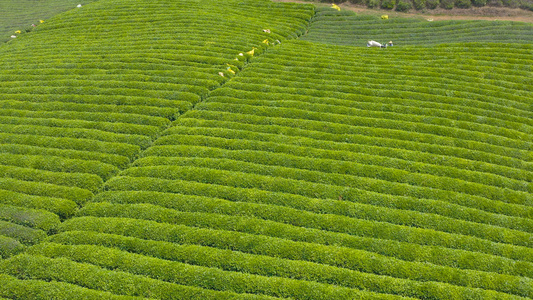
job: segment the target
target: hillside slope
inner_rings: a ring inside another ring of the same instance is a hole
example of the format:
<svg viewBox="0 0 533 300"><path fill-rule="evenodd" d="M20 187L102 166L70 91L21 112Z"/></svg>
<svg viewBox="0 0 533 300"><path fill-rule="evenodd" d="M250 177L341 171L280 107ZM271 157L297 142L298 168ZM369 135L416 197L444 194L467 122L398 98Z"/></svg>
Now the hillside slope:
<svg viewBox="0 0 533 300"><path fill-rule="evenodd" d="M338 11L328 8L322 7L316 9L317 13L313 19L308 32L302 39L307 41L350 46L366 46L367 41L374 40L382 43L386 43L392 40L396 46L416 45L429 46L437 44L462 43L490 43L531 44L533 40L533 24L529 23L506 21L467 20L428 21L422 19L406 18L398 18L382 19L378 16L368 15L358 15L353 12L344 10ZM513 47L510 45L502 45L502 47Z"/></svg>
<svg viewBox="0 0 533 300"><path fill-rule="evenodd" d="M238 56L256 47L259 54L265 46L262 40L281 41L301 33L312 13L312 6L255 2L229 1L217 6L205 1L169 3L165 1L100 1L60 15L40 26L34 31L8 43L0 49L0 171L1 212L2 226L4 252L16 252L45 238L45 232L52 233L61 220L72 216L76 210L99 191L103 183L126 166L181 113L191 108L212 90L222 84L242 68L251 55ZM285 15L274 21L267 20L282 11ZM272 33L263 32L267 27Z"/></svg>
<svg viewBox="0 0 533 300"><path fill-rule="evenodd" d="M0 157L1 179L0 226L0 297L33 299L68 298L250 299L533 299L533 78L533 42L507 44L488 39L483 43L432 43L424 47L404 45L386 49L331 45L326 32L316 33L315 42L303 41L313 35L314 23L301 39L313 15L313 6L253 1L122 1L110 10L116 2L103 0L62 15L32 33L0 49L3 68L0 72Z"/></svg>
<svg viewBox="0 0 533 300"><path fill-rule="evenodd" d="M0 41L8 40L11 35L21 36L15 31L21 31L22 34L33 29L31 25L39 25L41 20L44 21L58 14L72 9L76 9L80 2L79 0L48 0L44 1L24 0L0 0ZM84 0L82 6L97 0Z"/></svg>

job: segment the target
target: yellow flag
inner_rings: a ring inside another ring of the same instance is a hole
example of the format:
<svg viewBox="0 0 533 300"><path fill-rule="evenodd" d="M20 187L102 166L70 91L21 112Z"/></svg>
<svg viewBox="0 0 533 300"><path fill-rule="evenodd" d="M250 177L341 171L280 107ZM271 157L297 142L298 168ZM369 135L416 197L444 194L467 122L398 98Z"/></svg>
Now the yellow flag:
<svg viewBox="0 0 533 300"><path fill-rule="evenodd" d="M341 9L338 5L334 4L332 4L332 8L337 10L340 11Z"/></svg>

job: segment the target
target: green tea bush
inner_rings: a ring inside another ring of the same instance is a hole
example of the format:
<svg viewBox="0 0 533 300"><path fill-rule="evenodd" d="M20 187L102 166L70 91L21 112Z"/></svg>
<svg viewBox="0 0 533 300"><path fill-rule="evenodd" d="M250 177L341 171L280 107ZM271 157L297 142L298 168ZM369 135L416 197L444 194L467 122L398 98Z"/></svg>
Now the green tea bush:
<svg viewBox="0 0 533 300"><path fill-rule="evenodd" d="M423 168L419 168L416 172L430 172L426 170L437 167L441 167L437 174L446 174L444 170L448 167L466 172L471 170L466 170L465 166L472 166L485 177L489 174L495 174L510 178L526 181L533 180L533 176L528 171L482 162L479 157L476 161L472 159L463 159L449 155L430 153L431 149L425 148L420 144L411 144L412 148L405 143L399 144L382 138L377 144L377 139L333 132L320 132L290 127L292 124L288 122L281 123L274 119L248 117L262 124L249 125L235 122L240 115L222 113L217 117L213 118L215 114L207 112L193 115L197 118L180 118L179 122L175 122L176 126L167 130L165 134L189 132L202 130L209 131L214 127L235 130L248 130L252 127L257 133L281 134L293 137L299 137L299 144L303 146L313 146L309 148L318 148L314 152L319 149L336 149L336 153L343 152L343 161L350 155L350 161L364 162L369 161L376 165L382 160L391 159L391 163L382 166L400 166L405 170L411 170L407 162L418 163L425 163ZM280 125L261 125L265 122L275 122ZM311 142L312 139L326 141L329 143ZM331 153L327 156L331 158L341 157ZM307 156L314 156L307 149ZM448 172L446 176L457 177ZM472 178L462 177L466 180L472 180ZM374 159L367 159L371 154ZM145 152L150 153L152 147ZM350 152L358 152L357 156ZM499 185L495 181L490 184ZM335 131L332 125L328 127ZM382 147L389 144L391 147ZM283 141L279 137L277 141ZM286 145L288 141L283 140ZM328 148L324 147L329 144Z"/></svg>
<svg viewBox="0 0 533 300"><path fill-rule="evenodd" d="M531 43L531 37L527 32L531 32L531 25L527 24L487 21L440 21L428 22L422 19L418 20L406 18L395 18L384 22L376 16L363 16L353 13L342 16L342 21L338 20L340 16L333 14L313 19L308 33L300 39L324 44L343 45L355 46L362 50L368 40L385 41L393 40L400 41L402 46L413 45L432 45L452 43L465 43L474 41L483 43L487 46L493 43L518 43L523 44ZM454 1L448 1L430 0L426 2L426 8L433 9L439 6L453 8ZM378 78L389 72L380 71L368 72L363 77L374 75ZM374 57L374 65L385 57L378 52L374 52L380 55ZM338 70L343 68L330 65L329 71ZM415 1L412 5L416 8L419 2ZM395 66L394 75L399 74ZM347 59L341 59L344 63Z"/></svg>
<svg viewBox="0 0 533 300"><path fill-rule="evenodd" d="M112 271L89 264L77 263L64 258L52 259L36 255L32 256L23 254L0 262L2 273L22 279L30 279L29 285L37 280L50 282L66 283L69 288L74 287L74 292L88 289L97 295L103 296L112 294L124 296L131 296L147 298L170 299L190 299L207 298L230 299L261 299L261 296L247 295L239 295L232 293L209 290L179 285L158 280L139 275L135 275L119 271Z"/></svg>
<svg viewBox="0 0 533 300"><path fill-rule="evenodd" d="M306 280L302 280L297 283L293 280L275 276L265 276L253 275L239 272L225 271L215 268L206 268L201 266L168 261L99 246L84 245L80 246L73 246L43 243L30 249L50 258L67 257L79 262L88 262L111 269L127 271L174 283L189 285L198 285L204 288L219 290L227 290L240 293L247 292L277 296L291 295L298 299L314 298L324 296L331 298L337 298L356 295L360 297L368 298L372 295L354 291L341 287L326 285ZM469 298L464 294L494 295L498 293L477 291L442 284L441 290L447 286L448 292L444 293L436 286L440 285L432 282L416 283L402 280L385 278L367 274L330 269L317 276L324 278L325 273L337 278L328 280L329 282L344 285L353 285L358 288L367 288L384 293L396 293L397 289L393 283L398 281L397 285L410 286L409 292L404 294L414 296L428 296L434 298L456 297L462 294L464 298ZM295 265L295 274L306 274L310 277L317 271L318 265L300 266ZM253 260L249 264L260 265L262 264ZM384 298L392 298L392 295L380 295ZM203 258L199 264L205 264ZM380 297L379 293L372 296Z"/></svg>
<svg viewBox="0 0 533 300"><path fill-rule="evenodd" d="M0 235L5 237L9 237L15 239L19 242L26 245L32 245L38 243L43 240L47 237L46 233L41 230L32 229L24 226L14 224L8 222L0 221Z"/></svg>
<svg viewBox="0 0 533 300"><path fill-rule="evenodd" d="M392 270L386 270L390 265L373 264L361 257L361 252L353 251L333 246L318 245L313 243L297 243L283 239L274 239L260 235L240 234L236 235L230 231L223 232L210 229L199 229L195 227L173 226L166 224L144 221L124 219L78 218L68 222L69 231L79 229L140 237L148 239L188 244L197 244L226 249L236 250L271 256L283 257L293 260L308 260L345 267L349 264L357 270L364 268L360 263L367 262L369 267L379 265L384 267L383 272L389 274ZM380 284L380 289L387 289ZM381 278L385 281L389 279ZM385 282L380 280L376 282Z"/></svg>
<svg viewBox="0 0 533 300"><path fill-rule="evenodd" d="M21 243L17 240L13 238L0 235L0 259L4 259L17 254L26 250L26 247ZM2 281L2 285L0 288L1 290L4 285L4 281Z"/></svg>
<svg viewBox="0 0 533 300"><path fill-rule="evenodd" d="M105 181L118 172L118 168L108 164L104 164L99 162L76 159L68 159L50 156L32 155L20 155L0 153L0 164L7 165L51 171L56 172L81 173L88 173L97 175Z"/></svg>
<svg viewBox="0 0 533 300"><path fill-rule="evenodd" d="M54 197L50 197L29 195L24 193L16 192L0 189L0 203L14 206L31 208L36 209L43 209L56 214L63 219L65 218L72 217L77 209L77 204L71 200Z"/></svg>
<svg viewBox="0 0 533 300"><path fill-rule="evenodd" d="M0 189L24 194L54 198L61 198L70 200L81 206L95 195L88 190L75 187L58 185L39 182L26 181L9 178L0 178ZM61 209L62 212L57 211L58 215L65 214L69 214L69 209L65 210ZM46 206L52 211L54 211L54 205ZM69 207L73 209L71 204L66 203L66 208ZM10 195L5 198L9 201Z"/></svg>
<svg viewBox="0 0 533 300"><path fill-rule="evenodd" d="M312 246L300 248L304 244L294 244L290 242L277 241L282 249L276 250L260 250L261 246L247 249L234 245L236 251L187 244L190 242L185 240L183 245L159 241L148 240L118 235L83 231L71 231L52 236L51 241L67 245L97 245L116 248L126 251L173 261L184 262L191 264L264 275L273 275L292 278L301 277L301 279L348 286L355 284L340 278L349 277L356 274L344 269L384 275L390 275L397 278L424 278L431 280L451 282L461 285L466 283L459 278L463 276L485 278L491 281L498 276L494 273L487 273L441 267L426 263L409 263L372 253L346 249L338 249ZM314 252L312 261L316 261L318 264L300 260L292 260L306 251ZM303 252L294 251L290 254L284 247L292 244ZM455 279L439 277L444 271L456 274ZM403 266L413 272L409 273L401 272ZM507 280L515 280L510 275ZM335 274L340 274L335 280ZM205 261L203 257L210 257ZM390 266L399 266L391 269Z"/></svg>
<svg viewBox="0 0 533 300"><path fill-rule="evenodd" d="M65 149L72 150L97 152L111 154L115 154L120 153L123 157L132 158L141 150L139 146L118 143L98 141L85 139L60 137L35 136L30 134L20 134L0 133L0 137L7 144L19 144L47 148Z"/></svg>
<svg viewBox="0 0 533 300"><path fill-rule="evenodd" d="M53 244L42 244L42 247L35 247L46 256L54 258L66 255L71 259L82 262L89 262L103 267L126 271L158 279L162 281L190 286L198 286L206 289L227 291L235 293L247 293L280 297L291 295L297 299L305 299L326 296L330 298L359 297L367 299L374 297L378 299L397 298L401 297L386 294L382 295L369 292L364 292L337 286L322 284L310 281L299 281L273 276L262 276L230 271L225 271L215 268L209 268L143 256L118 250L95 246L68 246Z"/></svg>
<svg viewBox="0 0 533 300"><path fill-rule="evenodd" d="M105 203L95 206L89 205L86 209L82 211L82 215L89 215L109 217L131 216L133 218L139 218L153 220L165 223L182 223L191 226L198 226L202 227L206 226L196 223L190 223L186 220L184 223L183 219L194 218L194 214L189 214L178 212L174 212L149 205L130 205L132 206L116 205L112 206ZM403 271L395 272L391 269L387 270L374 270L366 269L366 272L392 275L396 277L403 277L402 272ZM202 215L204 219L208 222L219 222L226 218L225 216L218 216L219 220L217 221L212 216L205 214L195 214L199 216ZM384 262L379 265L397 266L402 264L399 262L392 262L386 263ZM349 267L357 270L363 270L367 267L359 266ZM424 272L423 278L429 279L434 275L430 275ZM154 218L155 215L160 216L164 215L166 218ZM449 274L453 272L451 269L443 273ZM361 253L357 255L359 257L367 255ZM467 285L467 282L461 283L455 283L462 285ZM414 266L407 267L412 270L416 267ZM301 220L304 223L310 223L309 221ZM439 279L435 278L436 281L441 281L444 279ZM262 226L266 229L269 225L265 225ZM420 274L422 271L414 272ZM421 279L419 278L411 278L414 279ZM332 222L337 223L336 220ZM399 270L403 270L401 267ZM322 227L324 229L328 228Z"/></svg>
<svg viewBox="0 0 533 300"><path fill-rule="evenodd" d="M60 223L59 217L58 216L47 211L18 207L7 205L0 204L0 220L4 220L25 226L27 226L42 230L48 232L54 231Z"/></svg>
<svg viewBox="0 0 533 300"><path fill-rule="evenodd" d="M80 298L97 300L105 298L106 299L128 300L139 299L145 299L140 297L134 297L121 295L117 295L107 292L98 291L81 287L77 285L54 281L32 280L22 280L15 277L4 274L0 274L0 280L2 284L0 287L0 296L9 297L9 299L15 298L17 297L25 299L70 299L75 300Z"/></svg>
<svg viewBox="0 0 533 300"><path fill-rule="evenodd" d="M3 173L4 177L27 181L33 181L47 183L57 185L70 187L70 186L88 190L94 193L98 191L103 183L102 179L96 175L91 174L73 173L63 173L44 171L28 168L23 168L12 166L6 166L0 165L0 172Z"/></svg>
<svg viewBox="0 0 533 300"><path fill-rule="evenodd" d="M8 153L22 155L40 155L50 157L51 160L54 157L60 157L77 160L88 161L98 161L108 165L113 165L120 169L125 168L130 162L128 158L117 154L110 154L87 151L67 150L61 149L40 147L17 144L0 144L0 150L4 153Z"/></svg>
<svg viewBox="0 0 533 300"><path fill-rule="evenodd" d="M529 233L505 229L500 227L490 226L485 226L480 224L439 217L428 214L411 213L383 208L378 208L366 205L352 205L352 208L357 208L359 212L354 214L356 218L386 222L401 225L407 225L447 232L468 235L499 242L504 242L518 245L527 246L526 240L530 237ZM356 222L353 219L330 215L326 217L302 212L289 209L285 207L281 208L241 204L241 209L234 207L226 212L220 208L220 210L213 210L222 213L233 215L247 215L271 220L272 216L283 215L282 219L276 218L272 220L280 221L298 226L306 226L321 229L325 229L336 232L345 232L349 233L351 227L350 223ZM205 211L201 209L196 209L187 206L180 208L185 211ZM336 219L335 225L330 224L331 219ZM260 210L264 213L258 213L253 210ZM169 217L174 213L168 212ZM207 212L212 212L212 210L204 210ZM448 223L454 223L454 225L448 225ZM109 213L113 210L109 209ZM88 209L89 206L83 209Z"/></svg>
<svg viewBox="0 0 533 300"><path fill-rule="evenodd" d="M387 20L324 7L261 0L187 1L101 1L64 13L0 47L0 275L9 285L0 287L0 297L72 298L74 294L93 298L114 296L191 299L280 298L309 299L395 298L462 299L519 299L533 296L532 221L533 164L532 145L533 123L530 57L531 25L503 22L471 21L428 21L399 18ZM398 46L382 50L363 47L367 40L392 41ZM414 1L415 9L446 3ZM411 9L411 3L397 3L397 10ZM352 45L352 47L329 46L325 43Z"/></svg>

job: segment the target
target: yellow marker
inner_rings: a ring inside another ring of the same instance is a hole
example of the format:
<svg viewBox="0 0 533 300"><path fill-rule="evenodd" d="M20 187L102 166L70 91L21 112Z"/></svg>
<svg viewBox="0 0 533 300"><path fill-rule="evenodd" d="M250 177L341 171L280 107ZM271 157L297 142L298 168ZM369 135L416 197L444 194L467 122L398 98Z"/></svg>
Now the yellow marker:
<svg viewBox="0 0 533 300"><path fill-rule="evenodd" d="M338 5L334 4L332 4L332 8L337 10L340 11L341 9Z"/></svg>
<svg viewBox="0 0 533 300"><path fill-rule="evenodd" d="M382 14L381 19L388 19L388 15L383 15Z"/></svg>
<svg viewBox="0 0 533 300"><path fill-rule="evenodd" d="M20 34L21 32L22 31L19 30L15 31L15 33Z"/></svg>
<svg viewBox="0 0 533 300"><path fill-rule="evenodd" d="M43 20L38 21L41 23L42 23L46 22Z"/></svg>

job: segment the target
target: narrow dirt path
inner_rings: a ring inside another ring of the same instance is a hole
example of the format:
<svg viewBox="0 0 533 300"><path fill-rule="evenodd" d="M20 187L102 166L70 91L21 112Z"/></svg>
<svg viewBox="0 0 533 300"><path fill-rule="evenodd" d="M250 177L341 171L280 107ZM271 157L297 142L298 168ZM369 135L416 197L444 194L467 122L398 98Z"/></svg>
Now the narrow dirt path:
<svg viewBox="0 0 533 300"><path fill-rule="evenodd" d="M515 9L504 7L474 7L467 9L460 9L456 8L449 10L438 8L434 10L426 10L418 11L412 10L407 13L396 12L392 10L372 9L367 8L364 6L347 3L343 3L338 5L343 9L353 11L360 14L373 15L381 15L386 14L390 17L405 17L418 18L430 20L489 20L512 21L533 23L533 12L521 9ZM291 2L313 4L320 6L330 6L330 4L311 1L291 0L272 0L275 2Z"/></svg>

